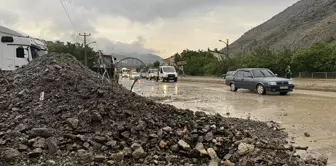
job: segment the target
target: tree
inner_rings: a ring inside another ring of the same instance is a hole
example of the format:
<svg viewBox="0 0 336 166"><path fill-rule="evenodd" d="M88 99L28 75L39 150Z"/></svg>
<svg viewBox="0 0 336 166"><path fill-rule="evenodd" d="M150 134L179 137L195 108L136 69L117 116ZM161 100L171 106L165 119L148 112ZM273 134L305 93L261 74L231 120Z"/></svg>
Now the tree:
<svg viewBox="0 0 336 166"><path fill-rule="evenodd" d="M84 46L82 45L84 44L67 42L67 44L63 45L57 43L49 44L48 47L49 52L63 53L67 53L70 54L80 61L84 64ZM86 49L87 49L88 67L91 68L92 68L94 63L96 60L96 55L95 57L96 52L92 50L94 49L92 48L87 46Z"/></svg>
<svg viewBox="0 0 336 166"><path fill-rule="evenodd" d="M160 63L161 62L157 61L153 63L153 67L155 68L159 68L160 64Z"/></svg>

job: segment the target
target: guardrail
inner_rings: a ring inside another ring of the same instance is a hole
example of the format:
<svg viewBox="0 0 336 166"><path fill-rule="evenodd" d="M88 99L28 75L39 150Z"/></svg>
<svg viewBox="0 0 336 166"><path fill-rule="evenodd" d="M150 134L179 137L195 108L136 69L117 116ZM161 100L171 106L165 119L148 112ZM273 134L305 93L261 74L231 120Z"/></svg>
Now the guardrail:
<svg viewBox="0 0 336 166"><path fill-rule="evenodd" d="M299 78L309 78L324 79L336 79L336 72L299 72Z"/></svg>

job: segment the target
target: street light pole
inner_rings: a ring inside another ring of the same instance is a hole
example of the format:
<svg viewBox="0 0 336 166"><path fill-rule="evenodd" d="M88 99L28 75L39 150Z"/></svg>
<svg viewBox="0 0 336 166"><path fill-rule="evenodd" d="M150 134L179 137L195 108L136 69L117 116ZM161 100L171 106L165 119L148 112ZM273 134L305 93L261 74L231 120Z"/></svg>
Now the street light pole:
<svg viewBox="0 0 336 166"><path fill-rule="evenodd" d="M222 42L226 44L226 53L229 57L229 40L228 38L226 42L222 40L219 40L219 42Z"/></svg>

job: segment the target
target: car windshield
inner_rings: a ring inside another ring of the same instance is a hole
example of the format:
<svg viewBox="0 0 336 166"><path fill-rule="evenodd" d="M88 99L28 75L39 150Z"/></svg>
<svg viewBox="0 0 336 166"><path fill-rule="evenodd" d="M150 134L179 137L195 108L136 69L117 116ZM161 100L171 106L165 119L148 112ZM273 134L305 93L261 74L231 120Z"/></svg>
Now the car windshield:
<svg viewBox="0 0 336 166"><path fill-rule="evenodd" d="M174 67L163 67L163 71L166 72L176 72Z"/></svg>
<svg viewBox="0 0 336 166"><path fill-rule="evenodd" d="M251 71L253 72L254 77L275 77L275 76L270 70L266 69L257 69L259 70L255 70Z"/></svg>
<svg viewBox="0 0 336 166"><path fill-rule="evenodd" d="M149 73L155 73L159 70L155 69L151 69L153 70L149 70Z"/></svg>

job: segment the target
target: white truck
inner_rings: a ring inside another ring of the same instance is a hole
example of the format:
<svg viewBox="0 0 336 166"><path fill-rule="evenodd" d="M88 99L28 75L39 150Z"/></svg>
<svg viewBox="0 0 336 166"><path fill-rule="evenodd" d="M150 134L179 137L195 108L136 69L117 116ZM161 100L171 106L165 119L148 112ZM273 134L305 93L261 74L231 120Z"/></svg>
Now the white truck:
<svg viewBox="0 0 336 166"><path fill-rule="evenodd" d="M30 37L27 35L23 33L18 32L2 26L0 24L0 40L1 38L0 47L0 70L7 71L15 70L15 69L27 64L34 59L47 53L47 46L44 41L34 38Z"/></svg>
<svg viewBox="0 0 336 166"><path fill-rule="evenodd" d="M157 80L158 82L158 80L162 80L162 82L166 82L165 81L169 82L170 80L174 80L174 82L177 82L178 78L178 75L176 71L174 66L160 66L159 69Z"/></svg>

